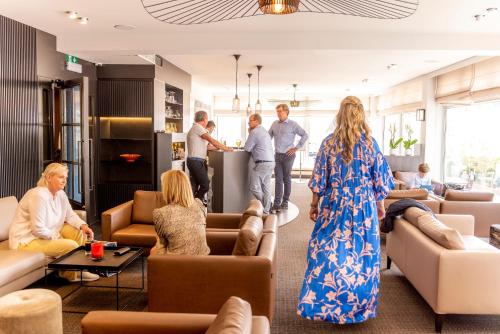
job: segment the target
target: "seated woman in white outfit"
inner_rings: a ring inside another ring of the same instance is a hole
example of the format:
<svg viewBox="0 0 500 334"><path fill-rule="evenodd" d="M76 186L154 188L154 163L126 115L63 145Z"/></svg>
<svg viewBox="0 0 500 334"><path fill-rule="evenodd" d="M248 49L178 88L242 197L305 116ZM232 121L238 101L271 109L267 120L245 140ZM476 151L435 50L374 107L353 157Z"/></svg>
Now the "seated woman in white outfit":
<svg viewBox="0 0 500 334"><path fill-rule="evenodd" d="M57 163L51 163L46 168L38 182L37 187L29 190L20 201L9 231L9 248L30 251L40 251L51 257L57 257L85 244L85 235L93 240L93 231L72 209L64 189L68 175L68 168L64 165ZM68 271L59 273L60 276L72 281L80 281L80 272ZM100 276L84 271L82 275L82 280L87 281L97 280Z"/></svg>

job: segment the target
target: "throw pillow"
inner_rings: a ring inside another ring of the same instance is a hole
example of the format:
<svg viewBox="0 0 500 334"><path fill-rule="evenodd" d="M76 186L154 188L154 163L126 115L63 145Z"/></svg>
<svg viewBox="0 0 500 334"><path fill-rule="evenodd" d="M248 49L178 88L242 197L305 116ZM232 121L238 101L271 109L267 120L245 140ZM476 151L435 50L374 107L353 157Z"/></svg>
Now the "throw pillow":
<svg viewBox="0 0 500 334"><path fill-rule="evenodd" d="M419 217L418 220L418 227L422 232L435 241L435 242L448 249L457 250L465 250L465 243L460 233L456 230L447 226L438 220L431 214L427 214Z"/></svg>

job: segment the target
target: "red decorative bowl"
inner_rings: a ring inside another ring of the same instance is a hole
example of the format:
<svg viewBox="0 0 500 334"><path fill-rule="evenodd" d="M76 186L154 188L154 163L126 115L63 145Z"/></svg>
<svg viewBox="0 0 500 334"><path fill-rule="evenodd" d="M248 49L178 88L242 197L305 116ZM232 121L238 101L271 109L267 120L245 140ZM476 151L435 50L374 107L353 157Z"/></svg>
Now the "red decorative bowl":
<svg viewBox="0 0 500 334"><path fill-rule="evenodd" d="M128 163L133 163L142 155L138 154L121 154L120 157L125 159Z"/></svg>

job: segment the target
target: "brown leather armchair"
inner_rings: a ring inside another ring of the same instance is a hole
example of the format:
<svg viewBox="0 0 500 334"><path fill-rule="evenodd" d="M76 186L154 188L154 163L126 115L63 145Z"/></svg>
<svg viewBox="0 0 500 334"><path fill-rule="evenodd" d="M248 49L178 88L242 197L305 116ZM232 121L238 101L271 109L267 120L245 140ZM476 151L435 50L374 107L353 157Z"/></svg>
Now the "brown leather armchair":
<svg viewBox="0 0 500 334"><path fill-rule="evenodd" d="M214 231L207 234L207 242L211 250L210 256L169 255L151 255L148 259L148 311L161 312L200 313L210 314L216 313L219 309L230 296L237 296L249 302L254 315L264 315L272 322L275 307L277 235L273 233L262 233L262 222L261 224L261 236L255 256L232 255L238 240L238 236L243 232L226 232Z"/></svg>
<svg viewBox="0 0 500 334"><path fill-rule="evenodd" d="M82 320L81 324L82 328L82 334L108 334L112 333L127 334L204 334L215 319L216 315L210 314L163 313L145 312L102 311L91 311ZM270 334L270 326L266 317L260 316L252 316L251 334Z"/></svg>
<svg viewBox="0 0 500 334"><path fill-rule="evenodd" d="M134 195L134 200L121 204L102 213L102 236L103 240L116 241L120 245L143 247L147 253L156 244L157 236L154 227L152 215L153 210L165 205L161 192L149 191L143 191L137 190ZM207 217L207 233L211 231L230 231L237 232L241 225L248 216L262 216L262 210L260 202L256 201L251 201L250 205L246 212L242 214L223 214L209 213ZM277 231L277 219L276 215L264 215L264 233L272 233Z"/></svg>

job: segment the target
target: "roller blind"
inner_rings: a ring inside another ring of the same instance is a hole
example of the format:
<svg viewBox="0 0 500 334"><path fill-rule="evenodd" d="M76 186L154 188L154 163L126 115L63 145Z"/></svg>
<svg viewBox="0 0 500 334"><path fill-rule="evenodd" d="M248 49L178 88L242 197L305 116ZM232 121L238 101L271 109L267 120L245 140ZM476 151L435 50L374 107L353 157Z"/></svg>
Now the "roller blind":
<svg viewBox="0 0 500 334"><path fill-rule="evenodd" d="M446 73L437 77L436 101L440 103L454 103L463 104L495 100L500 99L500 57L492 57L492 58Z"/></svg>
<svg viewBox="0 0 500 334"><path fill-rule="evenodd" d="M423 92L423 84L421 79L410 80L394 87L384 94L378 97L378 105L377 110L382 114L387 114L398 113L417 109L422 106Z"/></svg>

